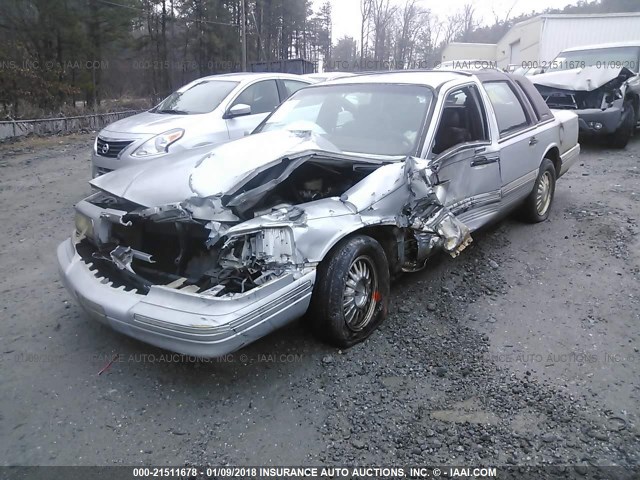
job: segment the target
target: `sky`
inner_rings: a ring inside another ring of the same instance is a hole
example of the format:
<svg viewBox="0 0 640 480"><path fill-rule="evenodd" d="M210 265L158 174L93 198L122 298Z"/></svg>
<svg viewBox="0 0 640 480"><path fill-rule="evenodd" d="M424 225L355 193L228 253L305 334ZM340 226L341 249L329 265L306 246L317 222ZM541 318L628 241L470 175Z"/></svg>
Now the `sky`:
<svg viewBox="0 0 640 480"><path fill-rule="evenodd" d="M576 3L577 0L570 1L564 0L475 0L474 4L476 15L483 24L492 24L494 20L494 10L502 19L513 5L511 17L530 12L534 10L539 11L549 8L561 8L569 4ZM330 0L332 5L332 16L333 28L332 35L334 43L344 35L351 36L358 41L360 34L360 0ZM461 11L463 6L471 0L418 0L419 5L430 10L440 18L444 19L449 15ZM323 4L325 0L314 0L314 11ZM390 0L400 6L404 4L404 0Z"/></svg>

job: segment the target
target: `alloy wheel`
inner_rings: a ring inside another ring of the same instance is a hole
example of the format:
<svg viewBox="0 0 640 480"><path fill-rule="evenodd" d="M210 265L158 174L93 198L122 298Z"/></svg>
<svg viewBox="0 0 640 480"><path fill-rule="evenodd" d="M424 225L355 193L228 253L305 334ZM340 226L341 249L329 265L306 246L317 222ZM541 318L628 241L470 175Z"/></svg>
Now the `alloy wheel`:
<svg viewBox="0 0 640 480"><path fill-rule="evenodd" d="M343 309L345 321L348 328L353 331L361 331L373 318L379 298L378 287L378 280L375 267L371 258L367 256L359 256L352 263L347 274L343 296Z"/></svg>

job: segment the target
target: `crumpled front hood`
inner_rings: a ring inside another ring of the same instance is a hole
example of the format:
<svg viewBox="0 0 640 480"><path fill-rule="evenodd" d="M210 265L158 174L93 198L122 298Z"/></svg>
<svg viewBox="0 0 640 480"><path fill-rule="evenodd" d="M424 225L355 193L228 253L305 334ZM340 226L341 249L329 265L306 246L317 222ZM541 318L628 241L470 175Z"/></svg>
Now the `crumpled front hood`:
<svg viewBox="0 0 640 480"><path fill-rule="evenodd" d="M197 163L201 159L211 151L211 145L194 149L181 151L159 159L147 161L128 167L119 169L91 180L90 184L116 196L144 206L156 206L181 201L192 196L188 180L189 173Z"/></svg>
<svg viewBox="0 0 640 480"><path fill-rule="evenodd" d="M635 74L626 68L608 68L593 66L589 67L567 70L549 72L527 77L535 84L556 89L579 91L592 91L619 77L623 81L635 75Z"/></svg>
<svg viewBox="0 0 640 480"><path fill-rule="evenodd" d="M124 133L130 135L142 135L159 134L174 128L185 128L185 124L191 122L196 115L181 115L153 113L147 111L117 121L104 128L99 134L106 136L112 133Z"/></svg>
<svg viewBox="0 0 640 480"><path fill-rule="evenodd" d="M115 171L92 180L90 184L116 196L144 206L150 207L179 202L195 196L206 197L228 193L248 179L284 158L308 151L340 152L333 144L309 132L275 131L251 135L213 148L206 146L169 155L161 159L149 161Z"/></svg>
<svg viewBox="0 0 640 480"><path fill-rule="evenodd" d="M235 141L224 144L216 148L195 167L191 173L189 183L194 194L201 197L219 196L232 192L234 188L255 175L257 171L263 170L287 157L297 155L303 152L321 151L339 153L338 149L328 141L308 131L293 131L279 130L251 135Z"/></svg>

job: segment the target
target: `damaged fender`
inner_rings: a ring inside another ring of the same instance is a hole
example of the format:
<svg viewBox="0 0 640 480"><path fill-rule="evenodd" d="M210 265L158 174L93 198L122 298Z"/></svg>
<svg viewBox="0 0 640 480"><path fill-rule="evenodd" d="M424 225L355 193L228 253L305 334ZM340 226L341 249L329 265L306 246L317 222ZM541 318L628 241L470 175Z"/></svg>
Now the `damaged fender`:
<svg viewBox="0 0 640 480"><path fill-rule="evenodd" d="M421 159L409 158L407 164L408 185L410 192L409 202L406 207L408 224L411 228L417 231L437 235L440 240L434 244L439 244L454 258L460 254L472 241L469 228L455 217L443 203L445 196L445 187L437 183L437 176Z"/></svg>

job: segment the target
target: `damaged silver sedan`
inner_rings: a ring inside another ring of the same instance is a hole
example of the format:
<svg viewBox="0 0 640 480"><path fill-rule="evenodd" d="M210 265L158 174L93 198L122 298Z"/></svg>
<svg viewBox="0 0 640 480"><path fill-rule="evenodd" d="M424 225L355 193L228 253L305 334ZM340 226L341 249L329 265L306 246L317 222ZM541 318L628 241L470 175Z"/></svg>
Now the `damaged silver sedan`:
<svg viewBox="0 0 640 480"><path fill-rule="evenodd" d="M367 338L388 314L390 279L399 273L421 270L433 254L442 250L455 257L470 244L472 231L517 208L530 222L544 221L549 214L557 180L579 154L577 116L567 111L554 117L529 80L494 71L472 73L435 71L376 74L337 80L298 91L261 124L251 136L217 147L205 156L187 155L119 170L91 181L97 192L76 205L76 227L72 237L57 248L62 280L83 308L95 318L121 332L154 345L184 354L212 357L232 352L302 315L319 336L344 348Z"/></svg>

